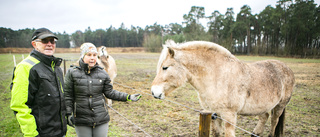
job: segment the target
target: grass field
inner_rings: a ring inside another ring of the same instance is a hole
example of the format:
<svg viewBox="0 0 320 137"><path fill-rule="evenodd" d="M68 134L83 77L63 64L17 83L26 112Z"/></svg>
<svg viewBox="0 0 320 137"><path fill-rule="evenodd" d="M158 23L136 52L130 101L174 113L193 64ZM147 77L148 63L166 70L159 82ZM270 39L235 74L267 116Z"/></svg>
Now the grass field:
<svg viewBox="0 0 320 137"><path fill-rule="evenodd" d="M158 53L110 53L115 58L118 70L118 74L114 82L116 82L133 88L124 87L118 84L114 84L114 88L119 91L126 92L130 94L137 93L141 93L143 96L139 102L118 102L114 101L112 107L122 115L141 128L147 133L153 136L198 136L199 120L199 113L192 110L167 101L154 99L150 94L150 89L153 78L155 77L156 67L159 55ZM296 86L291 100L286 110L286 126L285 130L286 136L320 136L320 106L320 60L310 59L281 58L273 57L247 56L236 56L240 59L248 63L259 60L270 59L276 59L284 62L294 71L296 80ZM9 109L10 99L10 93L9 86L12 78L13 62L12 54L0 54L0 64L1 68L0 87L1 91L0 96L0 106L2 110L0 113L0 136L9 137L22 136L19 126L14 116L13 112ZM147 136L144 132L140 131L137 127L115 112L109 109L111 120L109 124L109 136ZM174 101L198 110L201 110L198 100L197 94L189 84L179 88L165 99ZM237 126L242 128L251 132L258 121L257 117L251 117L238 116ZM56 54L55 56L61 57L65 59L78 59L79 54ZM68 127L68 137L72 137L76 136L74 128ZM250 136L250 135L236 128L236 136ZM270 124L270 118L264 132L264 136L268 135ZM15 54L18 63L22 60L21 54ZM67 66L74 62L69 61ZM28 55L24 53L24 58Z"/></svg>

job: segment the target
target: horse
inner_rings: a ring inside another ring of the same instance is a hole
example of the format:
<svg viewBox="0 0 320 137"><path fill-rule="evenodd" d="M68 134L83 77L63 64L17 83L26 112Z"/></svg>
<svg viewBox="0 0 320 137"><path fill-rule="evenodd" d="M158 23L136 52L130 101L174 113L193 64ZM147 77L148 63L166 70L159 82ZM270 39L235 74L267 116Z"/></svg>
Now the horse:
<svg viewBox="0 0 320 137"><path fill-rule="evenodd" d="M100 46L98 49L98 58L97 62L102 68L103 66L106 72L107 72L111 80L112 85L114 81L114 80L117 75L117 69L116 64L114 58L110 55L109 55L105 46ZM112 106L112 101L111 99L107 99L107 102L109 106Z"/></svg>
<svg viewBox="0 0 320 137"><path fill-rule="evenodd" d="M232 55L230 51L219 45L211 42L201 41L194 41L177 44L170 40L164 44L158 62L156 75L152 83L151 90L152 95L157 99L163 99L174 90L188 82L196 89L201 107L206 111L217 113L222 119L212 120L212 130L214 136L223 136L222 118L227 121L224 125L224 136L235 136L235 127L237 120L237 115L252 116L257 115L260 120L252 132L256 135L262 135L266 123L271 110L271 130L268 136L283 136L284 121L285 115L285 108L290 100L295 84L294 72L282 62L275 60L265 60L247 64Z"/></svg>

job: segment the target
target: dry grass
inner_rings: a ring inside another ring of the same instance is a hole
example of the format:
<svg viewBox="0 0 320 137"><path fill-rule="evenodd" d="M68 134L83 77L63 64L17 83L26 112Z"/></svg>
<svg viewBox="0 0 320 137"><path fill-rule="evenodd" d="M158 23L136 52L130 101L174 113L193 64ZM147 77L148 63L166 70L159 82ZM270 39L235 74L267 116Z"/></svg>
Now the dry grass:
<svg viewBox="0 0 320 137"><path fill-rule="evenodd" d="M125 87L115 84L114 88L119 91L126 92L131 94L140 92L143 96L139 102L114 102L112 107L127 118L152 136L198 136L199 120L199 113L192 110L164 100L154 99L150 94L150 89L153 78L155 77L156 67L159 55L158 53L115 53L109 52L115 58L118 69L118 75L114 81L131 87L135 89ZM286 63L294 71L296 79L296 87L291 100L286 110L286 126L285 130L286 136L320 136L320 122L319 124L320 111L319 107L320 101L320 60L265 57L240 56L238 57L245 62L249 62L271 58L280 60ZM148 136L109 108L111 119L109 131L109 136ZM197 94L191 86L187 84L169 95L166 99L174 101L201 111L198 99ZM251 132L258 121L256 117L248 117L238 116L238 120L237 125ZM15 130L10 134L5 134L11 130L12 126L0 125L1 128L0 135L22 135ZM66 59L78 59L79 53L73 53L71 54L57 54L56 56L62 57ZM10 97L6 93L1 96L2 105L6 103ZM4 114L0 116L2 120L9 119L6 123L15 122L10 113L10 118L4 116ZM251 136L248 134L238 129L236 131L237 136ZM68 136L75 136L74 128L68 128ZM270 124L270 119L265 129L264 136L268 135ZM7 79L2 81L2 87L7 86L7 82L10 81L10 75ZM4 69L4 72L8 73L12 72L12 68ZM67 61L67 66L72 63ZM16 122L12 125L17 126ZM7 110L6 112L11 112Z"/></svg>

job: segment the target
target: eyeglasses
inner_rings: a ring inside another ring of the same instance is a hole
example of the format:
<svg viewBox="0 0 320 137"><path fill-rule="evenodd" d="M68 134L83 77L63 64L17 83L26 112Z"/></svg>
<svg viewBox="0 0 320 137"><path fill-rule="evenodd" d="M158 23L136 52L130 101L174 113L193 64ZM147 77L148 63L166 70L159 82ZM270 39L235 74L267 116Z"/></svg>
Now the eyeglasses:
<svg viewBox="0 0 320 137"><path fill-rule="evenodd" d="M43 39L39 39L33 40L37 42L43 42L41 43L47 44L49 42L53 44L55 44L57 40L54 38L47 38Z"/></svg>

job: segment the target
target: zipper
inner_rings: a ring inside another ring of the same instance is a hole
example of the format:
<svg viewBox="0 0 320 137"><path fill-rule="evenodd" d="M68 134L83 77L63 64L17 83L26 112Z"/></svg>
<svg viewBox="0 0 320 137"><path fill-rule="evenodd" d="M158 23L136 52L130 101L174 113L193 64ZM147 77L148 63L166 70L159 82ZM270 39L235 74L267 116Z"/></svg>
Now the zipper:
<svg viewBox="0 0 320 137"><path fill-rule="evenodd" d="M53 61L52 61L51 66L54 73L55 62Z"/></svg>
<svg viewBox="0 0 320 137"><path fill-rule="evenodd" d="M76 101L74 104L74 117L76 117Z"/></svg>
<svg viewBox="0 0 320 137"><path fill-rule="evenodd" d="M63 93L64 93L62 85L59 77L58 76L58 80L60 84L60 88L62 92Z"/></svg>

